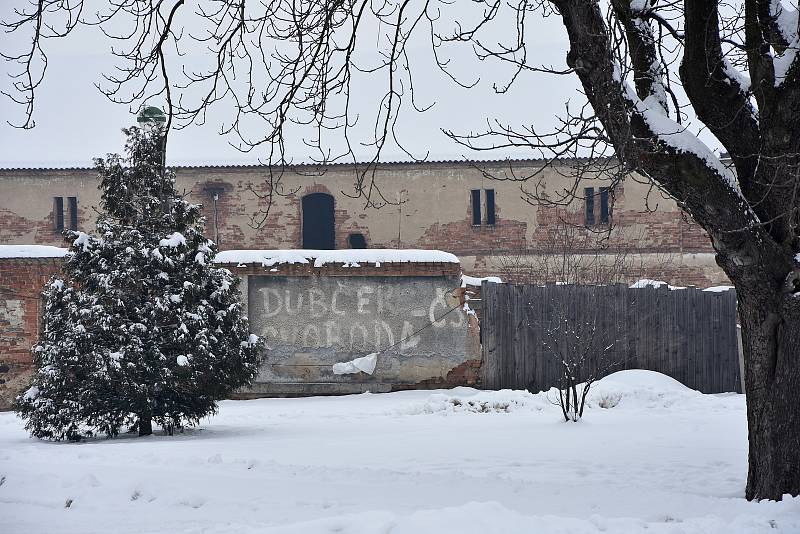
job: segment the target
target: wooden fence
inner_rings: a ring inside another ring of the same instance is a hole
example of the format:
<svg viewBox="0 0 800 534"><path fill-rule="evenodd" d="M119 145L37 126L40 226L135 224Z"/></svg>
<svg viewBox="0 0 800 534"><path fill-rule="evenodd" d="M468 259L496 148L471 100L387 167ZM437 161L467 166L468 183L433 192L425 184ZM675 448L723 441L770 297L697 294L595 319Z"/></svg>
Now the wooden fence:
<svg viewBox="0 0 800 534"><path fill-rule="evenodd" d="M563 360L579 360L583 354L588 355L583 365L577 365L580 380L593 373L602 375L623 369L647 369L667 374L693 389L706 393L741 391L736 315L736 296L734 291L706 292L694 289L669 290L665 287L632 289L623 285L601 286L554 285L543 286L484 283L481 290L482 382L487 389L515 388L542 391L556 385L563 374Z"/></svg>

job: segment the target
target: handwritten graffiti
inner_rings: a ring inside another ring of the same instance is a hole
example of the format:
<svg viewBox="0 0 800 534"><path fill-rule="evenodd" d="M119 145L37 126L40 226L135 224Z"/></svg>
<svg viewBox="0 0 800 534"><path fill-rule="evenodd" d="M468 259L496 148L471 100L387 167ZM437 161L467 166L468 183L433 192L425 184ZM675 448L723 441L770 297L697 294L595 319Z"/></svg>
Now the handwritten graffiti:
<svg viewBox="0 0 800 534"><path fill-rule="evenodd" d="M465 316L460 310L450 313L455 304L451 296L448 300L449 289L432 281L399 283L397 279L391 280L347 279L343 281L336 279L272 279L251 282L250 319L269 344L286 345L300 347L330 347L342 352L367 352L385 349L396 344L401 353L423 348L426 340L449 331L459 332L466 328Z"/></svg>

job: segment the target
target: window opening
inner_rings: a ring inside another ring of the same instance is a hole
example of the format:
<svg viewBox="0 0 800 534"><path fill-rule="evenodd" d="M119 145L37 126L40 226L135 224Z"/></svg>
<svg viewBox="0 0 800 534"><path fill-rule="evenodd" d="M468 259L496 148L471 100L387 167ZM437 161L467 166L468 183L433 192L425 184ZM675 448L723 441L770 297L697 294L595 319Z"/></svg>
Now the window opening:
<svg viewBox="0 0 800 534"><path fill-rule="evenodd" d="M334 198L330 195L323 193L313 193L302 197L302 245L304 249L335 250Z"/></svg>
<svg viewBox="0 0 800 534"><path fill-rule="evenodd" d="M475 189L471 191L472 207L472 225L476 226L480 226L482 221L481 213L480 198L480 189Z"/></svg>
<svg viewBox="0 0 800 534"><path fill-rule="evenodd" d="M59 232L64 231L64 205L62 197L54 197L54 229Z"/></svg>
<svg viewBox="0 0 800 534"><path fill-rule="evenodd" d="M485 189L486 211L486 225L495 225L495 191L492 189Z"/></svg>
<svg viewBox="0 0 800 534"><path fill-rule="evenodd" d="M586 187L585 190L585 226L591 226L595 224L594 199L594 187Z"/></svg>

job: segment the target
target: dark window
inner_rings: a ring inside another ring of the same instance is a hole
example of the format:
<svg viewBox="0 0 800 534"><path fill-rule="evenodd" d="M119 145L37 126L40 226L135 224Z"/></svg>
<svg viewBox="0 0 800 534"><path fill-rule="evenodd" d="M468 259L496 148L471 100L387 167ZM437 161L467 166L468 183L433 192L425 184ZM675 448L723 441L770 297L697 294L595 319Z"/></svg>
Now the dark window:
<svg viewBox="0 0 800 534"><path fill-rule="evenodd" d="M486 225L495 225L495 193L493 189L485 189L486 211Z"/></svg>
<svg viewBox="0 0 800 534"><path fill-rule="evenodd" d="M471 191L472 207L472 225L480 226L482 221L481 213L480 196L480 189L476 189Z"/></svg>
<svg viewBox="0 0 800 534"><path fill-rule="evenodd" d="M78 218L77 197L68 197L69 215L69 230L77 230L78 226Z"/></svg>
<svg viewBox="0 0 800 534"><path fill-rule="evenodd" d="M608 224L609 220L609 189L606 187L600 187L600 224Z"/></svg>
<svg viewBox="0 0 800 534"><path fill-rule="evenodd" d="M367 249L366 243L365 236L361 233L351 233L348 237L348 241L351 249Z"/></svg>
<svg viewBox="0 0 800 534"><path fill-rule="evenodd" d="M585 226L591 226L595 224L594 199L594 187L588 187L584 189L585 193Z"/></svg>
<svg viewBox="0 0 800 534"><path fill-rule="evenodd" d="M323 193L314 193L302 197L302 232L303 248L310 249L330 250L335 249L334 200L331 195Z"/></svg>
<svg viewBox="0 0 800 534"><path fill-rule="evenodd" d="M54 229L59 232L64 230L64 206L63 197L54 197Z"/></svg>

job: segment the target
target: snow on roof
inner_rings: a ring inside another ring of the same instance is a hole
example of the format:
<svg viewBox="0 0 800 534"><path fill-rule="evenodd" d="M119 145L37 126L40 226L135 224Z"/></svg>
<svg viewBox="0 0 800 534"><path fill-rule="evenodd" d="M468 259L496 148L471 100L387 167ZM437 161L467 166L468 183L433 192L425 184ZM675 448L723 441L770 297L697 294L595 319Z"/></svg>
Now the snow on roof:
<svg viewBox="0 0 800 534"><path fill-rule="evenodd" d="M377 266L381 263L459 263L459 259L454 255L446 252L435 250L401 249L362 249L328 250L292 249L288 250L231 250L218 253L215 259L215 263L235 263L239 264L258 263L268 267L278 264L307 264L313 260L314 267L320 267L329 263L341 263L353 267L358 267L360 263L371 263Z"/></svg>
<svg viewBox="0 0 800 534"><path fill-rule="evenodd" d="M37 245L0 245L0 258L60 258L65 256L68 249L53 246Z"/></svg>

